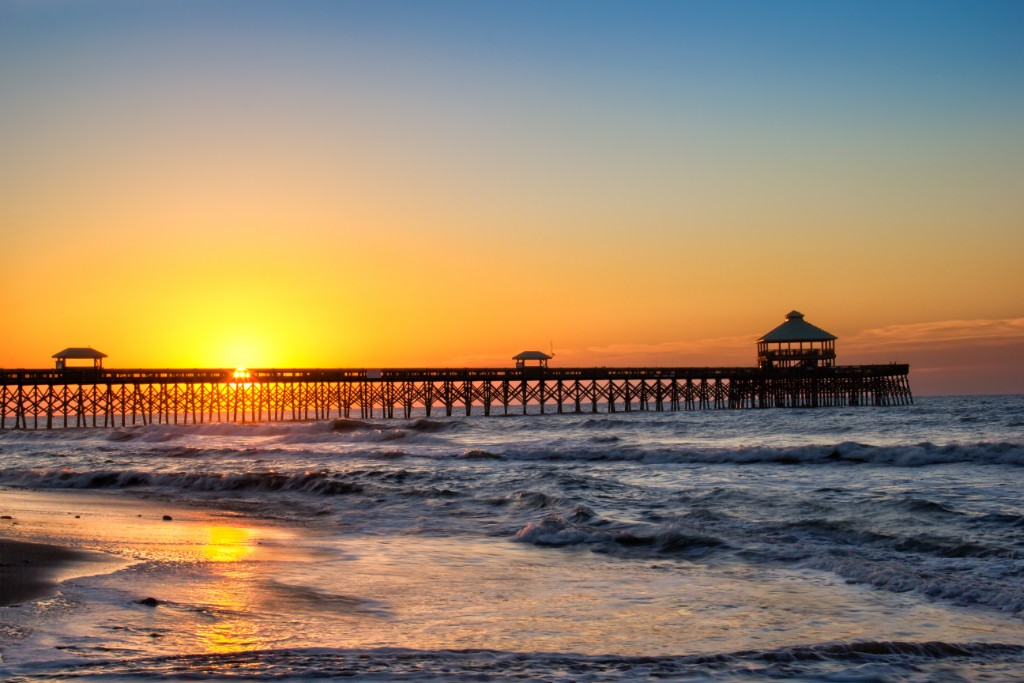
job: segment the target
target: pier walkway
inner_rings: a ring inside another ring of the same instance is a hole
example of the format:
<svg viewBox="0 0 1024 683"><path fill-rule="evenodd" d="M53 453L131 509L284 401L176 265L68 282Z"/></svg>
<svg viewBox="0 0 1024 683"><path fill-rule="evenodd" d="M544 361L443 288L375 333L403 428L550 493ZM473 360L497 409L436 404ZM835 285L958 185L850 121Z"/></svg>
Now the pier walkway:
<svg viewBox="0 0 1024 683"><path fill-rule="evenodd" d="M669 411L707 409L900 405L912 403L907 364L797 368L678 368L362 369L254 369L241 372L231 369L135 369L69 368L58 370L0 370L0 429L49 429L57 427L111 427L153 424L199 424L211 422L261 422L359 417L408 418L421 409L428 418L436 411L491 414L566 412Z"/></svg>

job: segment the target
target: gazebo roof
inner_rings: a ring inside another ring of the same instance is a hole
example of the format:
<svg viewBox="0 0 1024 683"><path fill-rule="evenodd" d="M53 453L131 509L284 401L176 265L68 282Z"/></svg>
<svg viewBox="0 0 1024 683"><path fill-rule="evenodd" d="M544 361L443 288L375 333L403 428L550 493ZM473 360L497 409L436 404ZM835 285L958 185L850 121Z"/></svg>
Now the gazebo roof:
<svg viewBox="0 0 1024 683"><path fill-rule="evenodd" d="M826 341L837 340L835 336L820 328L805 321L803 313L793 310L786 316L787 321L772 330L760 338L758 342L791 342L814 341Z"/></svg>
<svg viewBox="0 0 1024 683"><path fill-rule="evenodd" d="M99 359L106 358L107 354L101 352L90 347L69 347L53 355L52 358L59 359Z"/></svg>
<svg viewBox="0 0 1024 683"><path fill-rule="evenodd" d="M513 357L513 360L521 361L524 360L550 360L553 356L537 351L525 351Z"/></svg>

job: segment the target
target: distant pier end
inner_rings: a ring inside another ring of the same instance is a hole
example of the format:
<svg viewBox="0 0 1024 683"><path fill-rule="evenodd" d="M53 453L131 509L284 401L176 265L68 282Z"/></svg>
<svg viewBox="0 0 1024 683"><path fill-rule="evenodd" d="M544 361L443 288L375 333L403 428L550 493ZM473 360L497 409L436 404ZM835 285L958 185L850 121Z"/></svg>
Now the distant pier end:
<svg viewBox="0 0 1024 683"><path fill-rule="evenodd" d="M110 427L155 424L201 424L207 422L251 422L345 418L409 418L417 414L507 414L580 413L752 408L911 405L908 364L836 366L834 336L804 321L802 314L792 311L786 322L757 340L758 367L549 368L550 355L530 351L516 356L513 368L283 369L248 369L242 378L235 369L103 369L97 356L89 369L58 367L52 370L0 370L0 429L34 429L60 427Z"/></svg>
<svg viewBox="0 0 1024 683"><path fill-rule="evenodd" d="M827 367L834 366L836 358L835 345L837 337L805 321L802 313L794 310L786 315L786 321L757 340L758 360L758 367L766 369L800 367L804 368Z"/></svg>

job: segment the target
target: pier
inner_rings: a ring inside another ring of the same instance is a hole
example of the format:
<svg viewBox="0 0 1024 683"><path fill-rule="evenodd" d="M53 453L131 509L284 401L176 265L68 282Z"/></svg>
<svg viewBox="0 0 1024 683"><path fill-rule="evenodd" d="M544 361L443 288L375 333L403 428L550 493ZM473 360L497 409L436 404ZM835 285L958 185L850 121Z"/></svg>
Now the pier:
<svg viewBox="0 0 1024 683"><path fill-rule="evenodd" d="M557 368L541 367L462 369L253 369L242 372L234 369L107 369L96 367L31 370L0 370L0 429L45 429L75 427L122 427L153 424L247 423L345 418L410 418L417 414L472 415L698 410L705 409L811 408L837 406L887 406L913 403L906 364L881 365L702 368Z"/></svg>
<svg viewBox="0 0 1024 683"><path fill-rule="evenodd" d="M157 424L245 423L358 418L431 416L442 409L446 416L477 410L486 416L519 412L523 414L653 411L903 405L912 403L908 364L837 366L834 335L806 321L803 314L794 310L785 315L785 321L757 340L757 367L549 368L553 355L527 350L513 357L514 368L280 369L113 370L102 367L106 354L90 347L69 347L51 356L56 361L54 370L0 370L0 429L51 429L55 427L110 427ZM85 366L69 367L68 360L87 361Z"/></svg>

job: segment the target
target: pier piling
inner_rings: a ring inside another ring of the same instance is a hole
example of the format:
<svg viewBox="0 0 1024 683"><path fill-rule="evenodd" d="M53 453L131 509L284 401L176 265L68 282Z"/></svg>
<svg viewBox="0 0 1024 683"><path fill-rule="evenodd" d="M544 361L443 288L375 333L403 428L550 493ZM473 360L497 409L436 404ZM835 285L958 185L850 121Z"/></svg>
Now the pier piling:
<svg viewBox="0 0 1024 683"><path fill-rule="evenodd" d="M559 368L475 369L251 369L240 379L234 370L118 370L100 369L71 372L56 370L0 370L0 429L46 429L76 427L123 427L140 424L201 424L211 422L257 422L346 418L410 418L418 408L428 417L441 407L449 418L460 409L468 416L478 407L487 416L512 410L524 414L762 408L815 408L841 406L887 406L913 403L906 364L797 368Z"/></svg>

